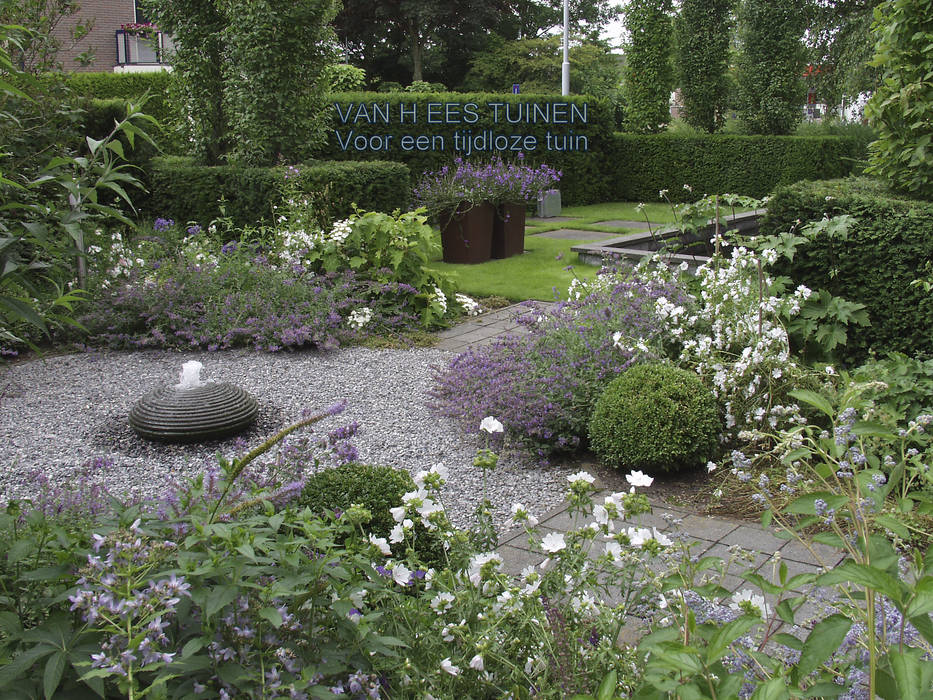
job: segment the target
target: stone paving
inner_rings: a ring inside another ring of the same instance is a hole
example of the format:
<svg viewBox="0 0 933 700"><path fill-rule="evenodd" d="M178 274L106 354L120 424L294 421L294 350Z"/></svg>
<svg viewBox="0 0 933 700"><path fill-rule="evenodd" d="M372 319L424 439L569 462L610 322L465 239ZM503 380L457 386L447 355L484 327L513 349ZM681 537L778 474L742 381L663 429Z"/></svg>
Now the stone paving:
<svg viewBox="0 0 933 700"><path fill-rule="evenodd" d="M733 567L735 571L727 574L720 584L732 593L743 588L758 589L735 574L748 566L769 581L776 581L779 563L786 565L788 579L799 573L816 573L837 566L844 558L841 551L817 543L809 550L795 540L781 539L773 531L753 522L701 515L685 507L672 505L655 499L652 503L653 513L641 517L630 525L654 527L670 536L680 534L691 546L691 554L699 556L719 556L728 561L732 548L738 546L754 555L751 564L740 563ZM442 339L437 347L456 352L493 342L497 337L512 332L526 332L513 320L522 307L514 305L481 315L440 333ZM523 530L517 529L501 536L498 551L504 559L504 570L517 576L525 567L540 564L546 556L532 549ZM543 515L537 514L543 535L550 531L566 532L574 527L567 507L563 506ZM805 620L817 612L815 604L808 601L797 615L797 620ZM596 497L598 503L611 492L604 489Z"/></svg>

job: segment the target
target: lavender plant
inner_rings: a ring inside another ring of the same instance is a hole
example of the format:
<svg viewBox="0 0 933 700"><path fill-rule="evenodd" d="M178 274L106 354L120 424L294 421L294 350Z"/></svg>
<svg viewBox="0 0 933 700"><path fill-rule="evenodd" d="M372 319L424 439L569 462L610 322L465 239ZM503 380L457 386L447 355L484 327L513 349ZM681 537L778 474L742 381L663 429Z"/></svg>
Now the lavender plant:
<svg viewBox="0 0 933 700"><path fill-rule="evenodd" d="M617 345L623 329L649 339L666 332L654 310L659 298L681 299L682 294L671 280L643 280L620 271L614 276L607 271L603 283L586 295L557 304L550 312L540 312L532 305L518 318L530 333L508 337L490 345L472 349L454 359L448 367L436 373L431 405L439 414L457 419L467 426L477 425L485 416L494 415L502 422L507 435L546 454L552 451L567 451L580 447L594 403L605 386L635 360L635 351Z"/></svg>
<svg viewBox="0 0 933 700"><path fill-rule="evenodd" d="M486 162L471 162L456 158L452 166L445 166L437 171L424 173L413 193L415 203L426 208L430 215L436 218L454 211L463 203L473 205L488 202L494 205L524 203L537 197L540 192L547 189L560 179L561 173L544 164L534 167L524 164L524 155L519 153L517 162L506 162L499 156Z"/></svg>

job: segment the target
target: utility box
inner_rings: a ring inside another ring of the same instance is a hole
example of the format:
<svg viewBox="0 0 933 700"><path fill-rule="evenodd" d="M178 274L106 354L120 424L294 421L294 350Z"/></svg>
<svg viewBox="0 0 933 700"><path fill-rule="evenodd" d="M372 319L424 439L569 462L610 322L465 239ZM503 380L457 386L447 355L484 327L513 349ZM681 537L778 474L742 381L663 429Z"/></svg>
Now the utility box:
<svg viewBox="0 0 933 700"><path fill-rule="evenodd" d="M537 204L537 216L540 218L552 218L560 215L561 211L561 196L560 191L556 189L543 191L538 197Z"/></svg>

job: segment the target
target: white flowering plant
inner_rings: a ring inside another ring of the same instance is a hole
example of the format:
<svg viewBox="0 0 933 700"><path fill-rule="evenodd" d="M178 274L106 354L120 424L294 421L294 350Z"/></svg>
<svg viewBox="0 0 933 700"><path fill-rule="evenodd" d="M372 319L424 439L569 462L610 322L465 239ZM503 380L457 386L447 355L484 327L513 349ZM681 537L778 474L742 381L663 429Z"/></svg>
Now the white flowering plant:
<svg viewBox="0 0 933 700"><path fill-rule="evenodd" d="M704 698L825 697L898 699L928 695L933 682L933 555L914 545L928 543L933 502L929 468L933 453L927 432L933 417L923 413L900 428L879 423L873 402L867 399L877 382L854 383L842 376L839 391L794 391L792 396L822 415L821 425L807 423L776 431L769 452L733 455L734 473L742 481L755 482L765 525L780 525L779 533L796 540L818 566L796 575L777 553L769 565L755 572L753 564L739 574L750 586L731 594L722 586L729 567L716 557L684 557L676 573L665 578L660 588L663 602L652 632L639 642L639 652L648 658L643 681L635 697L689 697ZM760 469L756 480L751 473L758 464L778 461L786 471L782 480L771 479Z"/></svg>

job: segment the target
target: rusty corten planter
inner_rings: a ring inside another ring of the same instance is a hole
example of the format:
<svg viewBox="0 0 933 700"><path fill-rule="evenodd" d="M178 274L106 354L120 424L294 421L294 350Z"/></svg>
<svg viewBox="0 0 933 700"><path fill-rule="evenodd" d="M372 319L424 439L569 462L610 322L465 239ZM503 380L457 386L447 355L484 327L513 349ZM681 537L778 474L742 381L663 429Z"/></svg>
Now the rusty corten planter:
<svg viewBox="0 0 933 700"><path fill-rule="evenodd" d="M496 209L493 225L493 232L491 254L492 259L502 259L522 254L524 250L524 241L526 212L524 204L509 203L501 205Z"/></svg>
<svg viewBox="0 0 933 700"><path fill-rule="evenodd" d="M486 202L474 205L465 202L458 206L456 211L442 214L440 218L443 255L443 261L447 263L460 263L475 264L490 260L494 212L492 205Z"/></svg>

